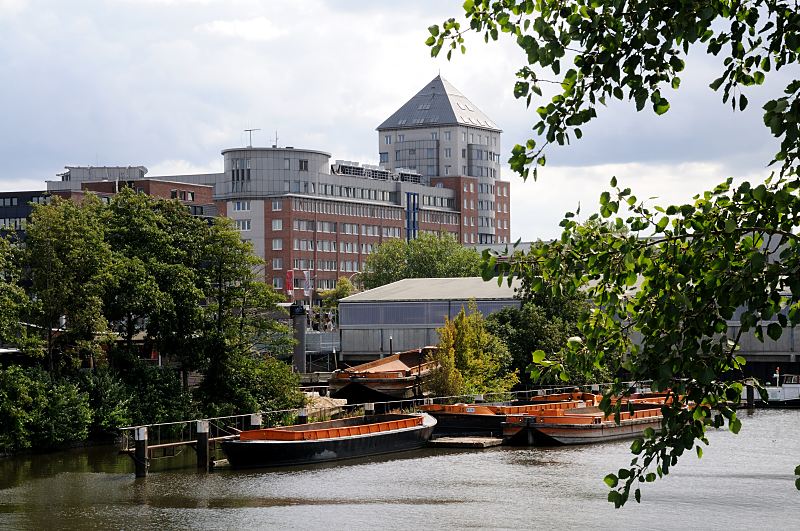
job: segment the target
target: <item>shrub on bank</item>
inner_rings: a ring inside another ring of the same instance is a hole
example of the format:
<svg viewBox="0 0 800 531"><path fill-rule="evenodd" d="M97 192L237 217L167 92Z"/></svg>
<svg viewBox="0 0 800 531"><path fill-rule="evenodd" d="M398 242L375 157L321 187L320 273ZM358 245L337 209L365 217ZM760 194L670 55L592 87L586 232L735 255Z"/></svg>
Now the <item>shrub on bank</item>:
<svg viewBox="0 0 800 531"><path fill-rule="evenodd" d="M88 394L82 391L75 383L65 379L54 380L43 370L36 368L23 368L16 365L5 369L0 368L0 453L10 453L27 449L49 449L73 442L85 440L87 436L92 417Z"/></svg>

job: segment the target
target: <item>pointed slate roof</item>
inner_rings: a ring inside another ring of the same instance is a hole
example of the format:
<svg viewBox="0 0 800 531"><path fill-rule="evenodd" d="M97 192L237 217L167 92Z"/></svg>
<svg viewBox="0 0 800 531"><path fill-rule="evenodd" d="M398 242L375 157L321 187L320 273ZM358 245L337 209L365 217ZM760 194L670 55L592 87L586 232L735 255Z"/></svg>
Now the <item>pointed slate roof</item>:
<svg viewBox="0 0 800 531"><path fill-rule="evenodd" d="M441 76L437 76L377 128L378 131L389 129L429 127L440 125L460 125L476 127L497 131L501 131L494 122L457 89Z"/></svg>

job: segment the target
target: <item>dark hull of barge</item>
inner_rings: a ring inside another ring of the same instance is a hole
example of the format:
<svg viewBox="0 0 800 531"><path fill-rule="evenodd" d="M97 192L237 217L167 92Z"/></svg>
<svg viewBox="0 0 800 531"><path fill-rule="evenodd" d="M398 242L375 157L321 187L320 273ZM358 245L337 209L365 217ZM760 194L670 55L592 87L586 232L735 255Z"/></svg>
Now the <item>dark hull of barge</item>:
<svg viewBox="0 0 800 531"><path fill-rule="evenodd" d="M359 435L313 440L280 441L276 440L236 440L223 442L222 447L232 468L251 468L305 465L401 452L424 448L431 436L437 421L429 416L425 416L422 425L409 428ZM400 415L377 415L336 421L342 425L353 425L387 421ZM342 421L357 421L348 423Z"/></svg>

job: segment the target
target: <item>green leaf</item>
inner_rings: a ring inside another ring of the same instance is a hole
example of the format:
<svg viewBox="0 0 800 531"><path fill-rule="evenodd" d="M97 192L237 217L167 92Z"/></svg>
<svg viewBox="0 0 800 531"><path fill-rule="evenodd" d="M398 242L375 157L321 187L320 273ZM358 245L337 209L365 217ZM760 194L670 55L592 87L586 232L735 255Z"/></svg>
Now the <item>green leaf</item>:
<svg viewBox="0 0 800 531"><path fill-rule="evenodd" d="M777 322L773 322L768 325L767 330L767 334L773 341L777 341L781 337L783 329Z"/></svg>
<svg viewBox="0 0 800 531"><path fill-rule="evenodd" d="M544 351L542 350L537 350L532 353L533 361L533 363L538 364L545 360L546 355Z"/></svg>
<svg viewBox="0 0 800 531"><path fill-rule="evenodd" d="M800 465L799 465L797 466L796 467L794 471L794 474L800 476Z"/></svg>
<svg viewBox="0 0 800 531"><path fill-rule="evenodd" d="M615 488L618 484L618 479L616 475L612 474L609 474L605 476L604 481L609 487L610 488Z"/></svg>
<svg viewBox="0 0 800 531"><path fill-rule="evenodd" d="M670 105L667 100L662 98L658 102L654 104L653 108L657 115L662 115L668 111L670 107Z"/></svg>
<svg viewBox="0 0 800 531"><path fill-rule="evenodd" d="M702 458L703 452L702 448L698 445L697 447L696 445L696 451L698 458Z"/></svg>
<svg viewBox="0 0 800 531"><path fill-rule="evenodd" d="M729 428L732 433L737 434L738 434L741 428L741 422L738 418L734 418L729 424Z"/></svg>
<svg viewBox="0 0 800 531"><path fill-rule="evenodd" d="M639 503L641 502L641 492L639 488L637 488L636 490L635 488L634 497L636 502Z"/></svg>
<svg viewBox="0 0 800 531"><path fill-rule="evenodd" d="M739 100L739 110L743 110L747 107L748 101L744 94L741 94Z"/></svg>
<svg viewBox="0 0 800 531"><path fill-rule="evenodd" d="M605 191L601 193L600 200L600 204L603 205L607 205L610 199L610 193L607 191Z"/></svg>
<svg viewBox="0 0 800 531"><path fill-rule="evenodd" d="M800 478L797 478L795 481L795 485L797 490L800 490Z"/></svg>

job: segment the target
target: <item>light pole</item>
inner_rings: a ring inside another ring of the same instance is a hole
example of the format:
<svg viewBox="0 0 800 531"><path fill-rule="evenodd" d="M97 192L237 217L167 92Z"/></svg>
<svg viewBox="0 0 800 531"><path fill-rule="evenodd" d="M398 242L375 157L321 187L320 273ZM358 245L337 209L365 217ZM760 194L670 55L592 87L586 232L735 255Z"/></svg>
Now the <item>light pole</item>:
<svg viewBox="0 0 800 531"><path fill-rule="evenodd" d="M390 334L389 338L390 356L394 355L393 354L393 338Z"/></svg>

